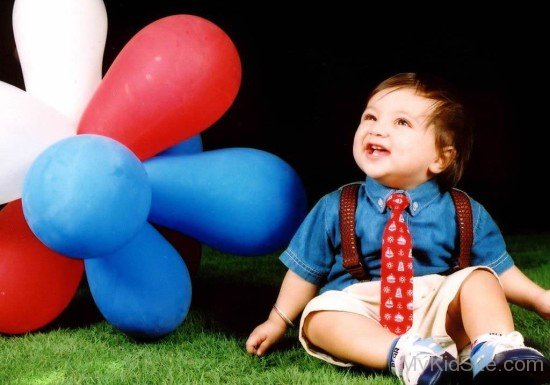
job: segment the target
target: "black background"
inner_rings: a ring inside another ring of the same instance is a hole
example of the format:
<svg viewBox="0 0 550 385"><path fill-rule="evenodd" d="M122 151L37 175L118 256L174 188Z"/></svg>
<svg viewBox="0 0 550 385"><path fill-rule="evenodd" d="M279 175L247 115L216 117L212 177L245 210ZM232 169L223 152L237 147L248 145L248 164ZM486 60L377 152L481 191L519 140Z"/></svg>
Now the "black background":
<svg viewBox="0 0 550 385"><path fill-rule="evenodd" d="M460 187L486 206L505 233L550 231L549 211L544 201L549 151L546 144L550 121L548 63L543 60L549 45L543 11L527 7L479 9L475 6L446 2L430 9L422 9L416 4L375 5L364 2L328 2L324 5L301 2L271 2L157 1L139 5L130 0L120 1L105 1L109 23L104 59L104 72L128 40L144 26L162 17L177 14L195 14L213 21L230 36L239 51L243 68L243 80L238 96L231 108L216 124L203 133L204 150L228 147L253 147L276 154L293 166L303 179L311 206L324 194L346 183L365 178L354 162L351 151L353 135L370 89L383 79L397 72L426 71L445 77L459 87L465 96L475 122L475 141L474 152ZM24 88L21 72L16 58L11 23L12 0L1 0L0 37L0 80Z"/></svg>

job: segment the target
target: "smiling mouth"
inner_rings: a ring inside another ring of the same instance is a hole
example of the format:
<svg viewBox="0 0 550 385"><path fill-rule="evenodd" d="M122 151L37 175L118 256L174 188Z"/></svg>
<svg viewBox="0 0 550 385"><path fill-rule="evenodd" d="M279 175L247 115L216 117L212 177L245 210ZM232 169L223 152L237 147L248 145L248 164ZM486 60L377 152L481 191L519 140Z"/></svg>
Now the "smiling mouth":
<svg viewBox="0 0 550 385"><path fill-rule="evenodd" d="M390 151L388 151L385 147L378 145L369 143L366 147L366 151L368 155L375 156L389 155Z"/></svg>

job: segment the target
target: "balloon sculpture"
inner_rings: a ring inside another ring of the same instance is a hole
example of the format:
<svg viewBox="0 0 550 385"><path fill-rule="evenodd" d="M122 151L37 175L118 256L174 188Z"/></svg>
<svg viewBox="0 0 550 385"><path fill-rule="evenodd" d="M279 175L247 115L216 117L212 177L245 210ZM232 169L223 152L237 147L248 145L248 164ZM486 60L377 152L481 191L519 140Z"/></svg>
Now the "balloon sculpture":
<svg viewBox="0 0 550 385"><path fill-rule="evenodd" d="M200 133L219 119L229 109L240 87L241 69L238 52L229 37L217 25L197 16L175 15L159 19L139 31L123 48L101 81L99 71L106 29L106 12L101 0L57 0L46 3L41 0L16 0L14 11L14 30L27 92L0 83L0 109L9 101L11 113L0 113L0 146L9 142L0 154L0 204L19 198L0 211L0 333L20 334L40 328L55 318L70 301L78 285L84 265L92 296L108 323L131 335L153 339L171 332L184 321L191 303L191 283L188 269L179 254L193 253L198 249L187 242L179 242L176 250L162 234L171 239L177 231L225 252L243 255L257 255L272 252L286 244L306 213L305 191L296 172L280 158L260 150L241 148L202 151ZM52 12L50 20L62 20L51 30L36 21L46 12ZM46 56L45 49L55 49L56 55Z"/></svg>

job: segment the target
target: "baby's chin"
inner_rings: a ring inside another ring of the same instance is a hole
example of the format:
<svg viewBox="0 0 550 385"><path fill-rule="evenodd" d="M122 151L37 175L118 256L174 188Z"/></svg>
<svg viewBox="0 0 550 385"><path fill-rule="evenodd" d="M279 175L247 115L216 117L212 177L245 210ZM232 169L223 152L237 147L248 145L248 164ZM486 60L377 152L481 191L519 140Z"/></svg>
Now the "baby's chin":
<svg viewBox="0 0 550 385"><path fill-rule="evenodd" d="M357 165L363 172L365 174L369 177L376 180L383 179L387 174L382 170L380 170L380 165L376 164L372 164L372 162L364 155L366 154L361 154L359 157L355 156L355 160Z"/></svg>
<svg viewBox="0 0 550 385"><path fill-rule="evenodd" d="M390 175L373 172L368 172L368 168L367 171L363 170L368 178L372 179L384 186L390 188L398 190L405 190L410 189L406 186L404 181L398 178L394 177Z"/></svg>

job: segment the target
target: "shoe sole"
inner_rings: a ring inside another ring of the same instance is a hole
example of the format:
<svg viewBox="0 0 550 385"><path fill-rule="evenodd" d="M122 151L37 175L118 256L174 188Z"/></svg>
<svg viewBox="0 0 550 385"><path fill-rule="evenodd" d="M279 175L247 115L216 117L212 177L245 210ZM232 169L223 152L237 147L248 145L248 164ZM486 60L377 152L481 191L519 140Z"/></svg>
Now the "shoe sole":
<svg viewBox="0 0 550 385"><path fill-rule="evenodd" d="M473 380L473 385L478 385L495 384L496 381L503 380L504 383L515 383L523 385L538 385L550 383L550 361L539 355L535 355L532 351L525 349L515 349L515 350L500 353L494 356L494 360L486 367L489 369L481 370Z"/></svg>

